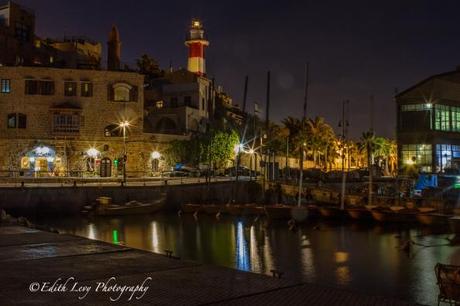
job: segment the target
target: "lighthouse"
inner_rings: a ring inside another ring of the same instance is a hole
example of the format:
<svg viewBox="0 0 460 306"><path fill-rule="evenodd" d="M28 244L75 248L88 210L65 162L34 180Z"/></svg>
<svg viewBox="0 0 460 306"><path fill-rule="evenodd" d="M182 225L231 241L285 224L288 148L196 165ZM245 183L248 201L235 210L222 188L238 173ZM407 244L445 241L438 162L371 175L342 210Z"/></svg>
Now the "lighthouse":
<svg viewBox="0 0 460 306"><path fill-rule="evenodd" d="M209 41L205 38L204 31L201 21L193 19L186 39L185 44L189 49L188 60L188 70L191 72L201 76L205 75L206 71L205 66L205 62L204 49L209 45Z"/></svg>

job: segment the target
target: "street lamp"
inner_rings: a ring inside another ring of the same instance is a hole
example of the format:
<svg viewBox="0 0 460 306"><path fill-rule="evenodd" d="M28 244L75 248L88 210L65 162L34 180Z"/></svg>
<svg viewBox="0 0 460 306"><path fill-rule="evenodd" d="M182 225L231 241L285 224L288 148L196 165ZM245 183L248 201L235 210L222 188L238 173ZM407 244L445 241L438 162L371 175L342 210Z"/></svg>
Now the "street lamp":
<svg viewBox="0 0 460 306"><path fill-rule="evenodd" d="M119 126L122 130L123 140L123 184L126 184L126 165L127 159L126 140L126 130L130 125L130 124L127 120L123 120L125 121L120 122Z"/></svg>
<svg viewBox="0 0 460 306"><path fill-rule="evenodd" d="M250 149L249 149L247 153L251 154L250 155L250 180L252 180L252 171L253 159L255 152L256 151L252 148ZM254 175L256 171L254 169Z"/></svg>

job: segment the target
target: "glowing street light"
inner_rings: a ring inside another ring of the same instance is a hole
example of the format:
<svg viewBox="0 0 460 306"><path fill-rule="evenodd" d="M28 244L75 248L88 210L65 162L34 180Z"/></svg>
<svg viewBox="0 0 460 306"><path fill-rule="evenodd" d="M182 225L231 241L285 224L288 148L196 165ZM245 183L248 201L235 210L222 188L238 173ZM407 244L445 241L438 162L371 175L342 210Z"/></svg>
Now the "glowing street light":
<svg viewBox="0 0 460 306"><path fill-rule="evenodd" d="M152 159L160 159L161 155L158 151L153 151L151 155Z"/></svg>
<svg viewBox="0 0 460 306"><path fill-rule="evenodd" d="M124 148L123 157L123 184L126 184L126 165L127 159L126 140L126 128L130 126L130 125L129 121L125 120L119 123L119 127L122 128L123 136L123 144Z"/></svg>

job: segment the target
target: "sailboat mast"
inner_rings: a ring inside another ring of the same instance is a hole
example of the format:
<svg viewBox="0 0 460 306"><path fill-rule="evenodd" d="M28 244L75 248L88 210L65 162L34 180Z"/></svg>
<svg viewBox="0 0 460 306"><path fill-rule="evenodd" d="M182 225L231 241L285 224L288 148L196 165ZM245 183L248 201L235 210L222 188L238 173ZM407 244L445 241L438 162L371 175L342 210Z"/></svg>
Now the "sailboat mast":
<svg viewBox="0 0 460 306"><path fill-rule="evenodd" d="M307 106L308 98L309 76L309 65L308 61L305 65L305 79L304 94L303 115L301 123L304 130L305 126L307 118ZM302 197L303 181L303 163L304 158L303 156L304 154L303 149L304 151L303 143L299 144L301 145L299 156L300 154L299 163L299 177L298 198L297 204L300 208L301 204Z"/></svg>

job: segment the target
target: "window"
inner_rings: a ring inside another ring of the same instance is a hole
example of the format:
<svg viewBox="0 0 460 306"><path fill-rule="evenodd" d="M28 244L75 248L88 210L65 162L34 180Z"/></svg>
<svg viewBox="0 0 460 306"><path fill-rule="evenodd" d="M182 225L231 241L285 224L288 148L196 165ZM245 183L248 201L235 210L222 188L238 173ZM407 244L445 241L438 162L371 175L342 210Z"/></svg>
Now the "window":
<svg viewBox="0 0 460 306"><path fill-rule="evenodd" d="M452 131L459 132L460 132L460 107L451 107L451 117Z"/></svg>
<svg viewBox="0 0 460 306"><path fill-rule="evenodd" d="M431 144L413 144L411 145L402 145L401 156L403 164L407 166L414 165L419 166L422 171L427 172L431 172L432 158L432 148Z"/></svg>
<svg viewBox="0 0 460 306"><path fill-rule="evenodd" d="M34 95L38 94L38 81L36 80L26 80L25 83L25 94L28 95Z"/></svg>
<svg viewBox="0 0 460 306"><path fill-rule="evenodd" d="M55 82L46 80L47 81L39 81L40 89L40 94L43 95L53 95L54 93L54 83Z"/></svg>
<svg viewBox="0 0 460 306"><path fill-rule="evenodd" d="M12 113L7 115L7 128L16 128L25 129L27 124L27 118L25 114L17 113Z"/></svg>
<svg viewBox="0 0 460 306"><path fill-rule="evenodd" d="M205 100L203 97L201 101L202 106L202 110L205 110Z"/></svg>
<svg viewBox="0 0 460 306"><path fill-rule="evenodd" d="M406 111L420 111L431 110L432 108L432 104L430 103L427 103L423 104L417 104L401 105L400 107L401 111L405 112Z"/></svg>
<svg viewBox="0 0 460 306"><path fill-rule="evenodd" d="M10 93L11 91L11 86L10 79L1 79L0 82L0 92L3 93Z"/></svg>
<svg viewBox="0 0 460 306"><path fill-rule="evenodd" d="M127 84L119 83L120 84L116 84L113 86L114 94L114 101L122 102L126 102L130 101L130 94L131 86Z"/></svg>
<svg viewBox="0 0 460 306"><path fill-rule="evenodd" d="M453 168L455 164L455 161L453 164L453 159L457 159L457 161L460 157L460 146L456 145L444 144L436 144L436 158L438 169L436 170L441 171L442 171L448 168Z"/></svg>
<svg viewBox="0 0 460 306"><path fill-rule="evenodd" d="M25 94L28 95L53 95L54 93L54 81L46 80L41 81L35 80L25 80Z"/></svg>
<svg viewBox="0 0 460 306"><path fill-rule="evenodd" d="M185 96L184 99L184 105L187 106L191 106L191 96Z"/></svg>
<svg viewBox="0 0 460 306"><path fill-rule="evenodd" d="M156 104L156 108L160 108L159 109L164 107L164 103L161 99L160 101L157 101Z"/></svg>
<svg viewBox="0 0 460 306"><path fill-rule="evenodd" d="M93 84L90 82L81 82L81 96L84 97L92 97L93 95Z"/></svg>
<svg viewBox="0 0 460 306"><path fill-rule="evenodd" d="M449 131L451 130L450 123L450 115L449 106L443 105L435 105L435 129L438 130L445 131Z"/></svg>
<svg viewBox="0 0 460 306"><path fill-rule="evenodd" d="M80 115L77 113L57 113L53 114L53 132L56 133L79 133L80 127Z"/></svg>
<svg viewBox="0 0 460 306"><path fill-rule="evenodd" d="M64 84L64 95L67 96L76 96L77 87L77 83L72 81L65 81Z"/></svg>
<svg viewBox="0 0 460 306"><path fill-rule="evenodd" d="M107 137L122 137L123 135L122 130L118 125L112 124L113 125L106 126L104 130L104 136Z"/></svg>

